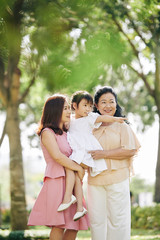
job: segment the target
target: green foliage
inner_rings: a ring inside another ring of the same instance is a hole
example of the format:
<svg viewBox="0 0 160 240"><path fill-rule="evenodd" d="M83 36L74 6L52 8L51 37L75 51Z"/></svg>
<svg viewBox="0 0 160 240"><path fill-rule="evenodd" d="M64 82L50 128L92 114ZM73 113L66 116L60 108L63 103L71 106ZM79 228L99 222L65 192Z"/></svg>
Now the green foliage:
<svg viewBox="0 0 160 240"><path fill-rule="evenodd" d="M159 48L158 48L160 36L159 33L159 17L160 13L159 8L159 2L155 0L151 1L136 1L138 0L130 1L115 0L113 1L103 0L105 1L99 1L97 8L101 9L100 24L94 28L103 31L108 31L112 25L112 31L115 32L121 36L120 40L125 42L125 47L123 53L129 61L125 63L124 59L122 59L123 63L121 67L117 70L112 71L112 78L109 82L111 86L118 88L118 95L122 96L121 101L125 107L127 112L133 112L139 114L145 126L153 123L154 117L157 112L160 102L154 100L158 99L159 93L153 92L151 97L151 93L155 86L159 86L159 78L155 76L155 60L159 53ZM93 31L93 26L94 20L88 23ZM107 84L110 77L107 72L106 77L106 82ZM145 86L144 82L147 82L149 86ZM117 49L119 46L117 43Z"/></svg>
<svg viewBox="0 0 160 240"><path fill-rule="evenodd" d="M125 108L127 113L132 112L139 114L141 117L144 125L150 125L154 120L154 116L157 110L154 100L148 93L141 79L126 66L133 62L137 62L137 58L134 54L132 49L124 35L119 31L114 21L115 19L119 22L126 24L126 32L137 48L150 62L153 61L152 46L154 41L148 30L153 29L154 21L158 15L157 1L111 1L105 0L89 1L44 1L40 0L37 5L35 1L24 1L22 8L22 17L21 33L23 38L22 45L21 58L19 64L22 72L21 83L21 93L23 93L29 84L32 78L35 77L37 82L43 86L44 92L35 87L36 92L27 99L30 109L27 106L27 111L22 111L23 119L25 119L25 113L29 114L32 107L34 114L40 113L39 112L42 101L34 101L37 94L45 97L47 92L52 93L58 91L69 93L79 89L84 89L93 92L96 85L110 85L118 89L118 93L120 101ZM135 31L135 24L139 31L143 32L143 36L148 45L142 49L141 47L142 41L135 40L139 33ZM14 1L2 1L2 16L4 15L6 4L10 5L10 10L12 10ZM148 74L148 80L151 86L154 86L154 75L151 70ZM79 37L75 38L70 34L77 30L80 31ZM4 20L1 18L2 34L4 30ZM40 119L36 115L35 120ZM3 50L8 50L5 46ZM112 68L112 72L107 70Z"/></svg>
<svg viewBox="0 0 160 240"><path fill-rule="evenodd" d="M2 209L1 213L2 215L2 223L4 224L8 223L6 224L10 223L10 210L8 209Z"/></svg>
<svg viewBox="0 0 160 240"><path fill-rule="evenodd" d="M101 83L101 82L99 78L102 72L104 72L104 69L106 65L111 65L116 68L121 65L124 61L126 61L125 57L123 54L125 47L125 45L120 40L120 36L115 34L109 30L105 32L100 32L94 33L91 35L86 39L86 43L84 48L84 52L81 52L78 59L77 64L72 66L71 72L70 76L68 80L68 85L74 86L79 85L80 89L85 83L85 88L88 89L89 85L93 83L93 87L94 86Z"/></svg>
<svg viewBox="0 0 160 240"><path fill-rule="evenodd" d="M10 233L8 237L8 240L18 240L16 239L21 240L26 239L31 240L30 236L29 238L27 237L28 238L24 238L24 231L13 231L11 232Z"/></svg>
<svg viewBox="0 0 160 240"><path fill-rule="evenodd" d="M157 205L150 207L142 207L144 208L138 207L132 207L131 212L131 227L134 229L153 229L160 230L160 204L157 204Z"/></svg>
<svg viewBox="0 0 160 240"><path fill-rule="evenodd" d="M46 90L45 82L39 79L38 78L34 85L30 90L28 97L27 95L27 99L26 103L22 103L20 106L19 111L21 118L22 121L26 121L25 122L28 127L31 123L38 123L39 120L41 115L43 106L46 99L49 94L47 88ZM26 116L26 112L27 114L27 119Z"/></svg>
<svg viewBox="0 0 160 240"><path fill-rule="evenodd" d="M157 110L153 99L148 93L141 79L127 67L125 70L123 66L132 65L133 61L137 64L138 62L137 56L130 45L128 39L132 40L136 50L143 57L153 64L153 47L155 43L154 37L158 31L158 19L159 14L158 1L136 1L116 1L101 0L93 1L80 0L78 1L39 1L38 4L34 1L24 1L21 14L22 19L21 26L22 41L21 56L19 66L22 72L21 83L21 92L22 94L35 74L36 81L41 82L44 88L51 93L57 91L63 91L71 93L76 90L81 88L93 91L97 84L106 84L118 89L122 104L126 107L126 112L134 112L140 115L144 124L150 125L154 120L154 116ZM6 7L8 3L8 13L13 11L15 1L3 0L1 6L1 39L5 38L5 31ZM8 49L6 40L4 39L4 46L1 42L1 50L2 58L7 60ZM154 87L154 75L153 71L148 71L147 76L150 86ZM126 28L126 33L127 39L117 27L117 21L121 26ZM71 37L72 30L79 30L80 34L78 38ZM110 66L112 69L112 73L107 71ZM10 39L15 38L15 34L13 34ZM83 40L86 44L81 44ZM39 112L39 107L35 112ZM34 98L35 95L29 95Z"/></svg>
<svg viewBox="0 0 160 240"><path fill-rule="evenodd" d="M155 116L157 111L157 107L155 105L154 99L149 95L147 89L146 89L142 80L138 78L136 74L130 71L126 65L122 65L124 66L120 67L124 69L119 69L112 74L112 80L109 82L117 89L118 97L120 101L120 103L125 109L125 114L130 113L131 111L131 113L139 115L143 123L142 128L138 125L137 127L139 131L144 130L155 121Z"/></svg>
<svg viewBox="0 0 160 240"><path fill-rule="evenodd" d="M62 90L62 86L70 92L73 93L73 91L80 89L84 89L92 91L95 86L102 83L100 77L103 72L106 65L111 65L116 68L122 64L125 60L125 55L123 58L124 47L125 49L123 42L120 42L120 37L108 31L109 32L102 33L104 32L94 33L86 39L86 43L83 47L79 54L76 58L70 59L63 63L63 65L59 65L55 70L48 71L50 82L50 88L54 88L55 84L54 77L56 80L56 89ZM48 67L51 69L50 64L49 66L43 65L47 72ZM50 62L45 62L47 64ZM117 44L119 47L117 48Z"/></svg>

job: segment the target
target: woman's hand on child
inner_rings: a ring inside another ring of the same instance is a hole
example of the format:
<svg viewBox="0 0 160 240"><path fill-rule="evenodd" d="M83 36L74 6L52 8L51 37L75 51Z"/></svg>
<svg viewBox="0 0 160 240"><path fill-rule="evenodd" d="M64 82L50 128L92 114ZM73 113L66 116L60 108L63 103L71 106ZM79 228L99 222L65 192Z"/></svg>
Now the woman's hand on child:
<svg viewBox="0 0 160 240"><path fill-rule="evenodd" d="M85 170L80 166L80 169L78 171L78 175L81 180L83 180L83 178L85 174Z"/></svg>
<svg viewBox="0 0 160 240"><path fill-rule="evenodd" d="M67 130L69 129L70 123L71 122L65 122L64 125Z"/></svg>

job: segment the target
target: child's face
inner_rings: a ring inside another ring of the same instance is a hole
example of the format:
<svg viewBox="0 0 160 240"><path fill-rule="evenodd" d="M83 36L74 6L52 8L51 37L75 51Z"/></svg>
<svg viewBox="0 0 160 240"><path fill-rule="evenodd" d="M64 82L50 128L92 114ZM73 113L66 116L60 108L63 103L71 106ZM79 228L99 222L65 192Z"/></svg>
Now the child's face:
<svg viewBox="0 0 160 240"><path fill-rule="evenodd" d="M82 99L79 104L77 108L77 104L74 105L75 111L75 117L78 118L89 116L87 115L92 111L93 105L85 99Z"/></svg>

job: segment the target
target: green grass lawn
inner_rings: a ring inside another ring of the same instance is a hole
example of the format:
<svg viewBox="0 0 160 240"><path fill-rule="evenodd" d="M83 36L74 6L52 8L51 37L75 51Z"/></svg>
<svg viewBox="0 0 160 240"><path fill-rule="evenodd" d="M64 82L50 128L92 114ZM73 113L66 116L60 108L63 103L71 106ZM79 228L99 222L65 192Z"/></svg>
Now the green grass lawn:
<svg viewBox="0 0 160 240"><path fill-rule="evenodd" d="M160 240L160 231L150 230L141 230L137 229L139 230L132 229L131 234L131 240ZM78 235L77 236L77 240L91 240L91 238L90 231L79 231Z"/></svg>
<svg viewBox="0 0 160 240"><path fill-rule="evenodd" d="M160 240L160 231L152 230L138 230L132 229L131 234L131 240Z"/></svg>
<svg viewBox="0 0 160 240"><path fill-rule="evenodd" d="M131 234L131 240L160 240L160 231L152 230L144 230L136 229L138 230L132 229ZM42 240L48 240L48 238L50 230L49 228L39 227L34 228L30 228L30 229L25 231L24 234L25 237L29 237L29 236L33 238L33 239ZM91 235L89 230L87 231L79 231L76 240L91 240ZM0 236L1 234L4 236L8 236L10 232L10 230L0 230ZM22 240L22 238L18 239L17 237L16 240Z"/></svg>

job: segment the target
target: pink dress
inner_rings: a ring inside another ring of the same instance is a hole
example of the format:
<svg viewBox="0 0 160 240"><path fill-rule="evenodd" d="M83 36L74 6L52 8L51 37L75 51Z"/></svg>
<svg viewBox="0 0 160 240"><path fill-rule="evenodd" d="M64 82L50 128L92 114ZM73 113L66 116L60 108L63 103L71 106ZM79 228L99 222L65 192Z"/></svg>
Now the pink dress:
<svg viewBox="0 0 160 240"><path fill-rule="evenodd" d="M61 228L77 230L87 230L89 226L89 222L87 214L83 217L77 221L73 221L73 217L76 212L76 203L71 205L69 208L64 211L60 212L57 211L58 207L62 202L65 191L65 172L64 167L55 161L53 159L50 155L45 147L41 141L41 145L46 164L46 168L44 178L44 182L41 190L34 205L29 217L28 224L29 226L38 225L45 225L50 227L55 226ZM55 135L60 151L68 157L69 157L72 151L67 141L67 135L64 131L63 135L56 135L50 128L46 128L42 131L51 131ZM86 207L84 199L83 200L84 207Z"/></svg>

